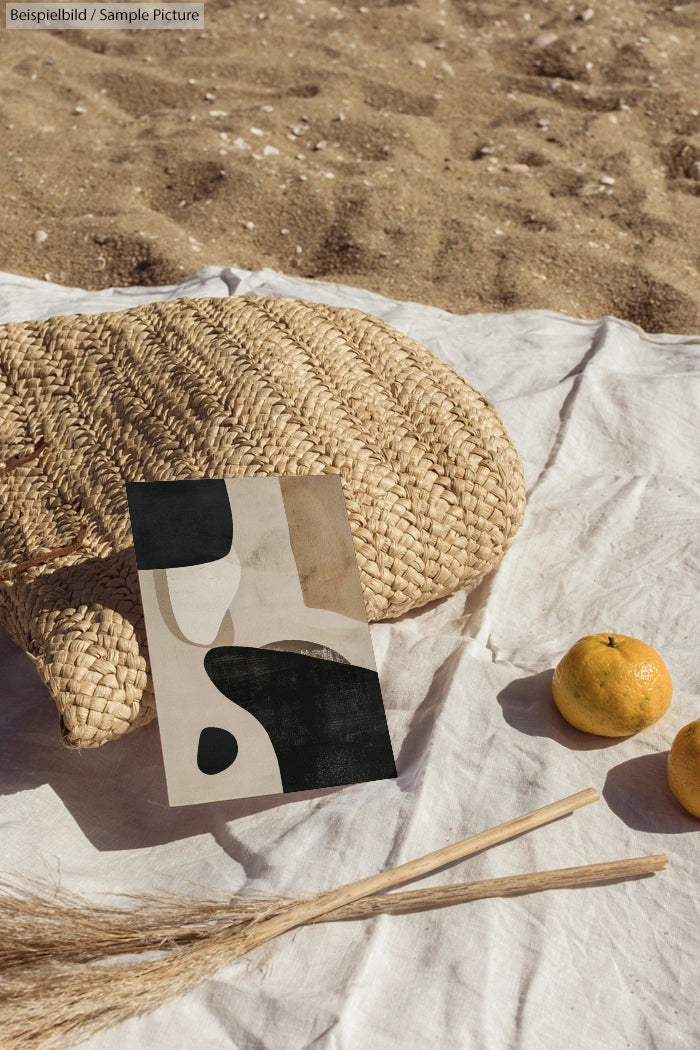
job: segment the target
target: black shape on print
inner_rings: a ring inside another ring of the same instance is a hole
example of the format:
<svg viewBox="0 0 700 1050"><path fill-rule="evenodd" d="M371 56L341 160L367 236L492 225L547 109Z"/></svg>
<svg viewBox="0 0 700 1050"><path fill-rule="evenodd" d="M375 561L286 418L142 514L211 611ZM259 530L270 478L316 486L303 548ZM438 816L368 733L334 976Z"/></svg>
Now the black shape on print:
<svg viewBox="0 0 700 1050"><path fill-rule="evenodd" d="M235 737L225 729L210 726L204 728L200 734L197 755L197 765L201 772L208 775L215 775L229 768L236 759L238 752L238 744Z"/></svg>
<svg viewBox="0 0 700 1050"><path fill-rule="evenodd" d="M196 565L221 559L230 552L233 540L233 521L225 481L217 478L191 481L145 482L126 484L137 565L140 570L165 569Z"/></svg>
<svg viewBox="0 0 700 1050"><path fill-rule="evenodd" d="M223 646L209 650L204 659L204 667L213 684L228 698L254 716L267 731L277 756L284 791L289 792L397 777L377 673L358 666L317 659L297 653L250 647Z"/></svg>

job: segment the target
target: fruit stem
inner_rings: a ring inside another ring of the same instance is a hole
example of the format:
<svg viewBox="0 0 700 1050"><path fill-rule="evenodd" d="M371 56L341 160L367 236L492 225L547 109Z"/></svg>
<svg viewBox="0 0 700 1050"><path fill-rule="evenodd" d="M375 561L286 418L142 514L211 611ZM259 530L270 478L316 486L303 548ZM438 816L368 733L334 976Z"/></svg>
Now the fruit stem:
<svg viewBox="0 0 700 1050"><path fill-rule="evenodd" d="M608 642L607 644L611 647L617 647L617 643L615 641L613 636L608 636Z"/></svg>

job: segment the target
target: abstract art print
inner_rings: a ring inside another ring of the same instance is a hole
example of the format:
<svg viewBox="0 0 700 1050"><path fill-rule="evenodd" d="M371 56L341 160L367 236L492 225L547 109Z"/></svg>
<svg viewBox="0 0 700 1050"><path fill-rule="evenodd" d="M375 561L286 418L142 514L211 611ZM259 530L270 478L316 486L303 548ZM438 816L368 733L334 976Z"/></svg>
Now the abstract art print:
<svg viewBox="0 0 700 1050"><path fill-rule="evenodd" d="M397 776L340 478L334 475L126 483L170 805L180 805L317 789Z"/></svg>

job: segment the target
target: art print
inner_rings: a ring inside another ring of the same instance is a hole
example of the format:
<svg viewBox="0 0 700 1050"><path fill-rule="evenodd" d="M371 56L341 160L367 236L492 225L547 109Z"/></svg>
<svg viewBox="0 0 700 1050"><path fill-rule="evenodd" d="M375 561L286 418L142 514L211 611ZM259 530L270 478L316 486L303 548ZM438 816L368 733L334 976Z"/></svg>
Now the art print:
<svg viewBox="0 0 700 1050"><path fill-rule="evenodd" d="M242 797L301 791L397 776L340 479L335 475L312 476L127 483L127 489L170 804L181 805Z"/></svg>

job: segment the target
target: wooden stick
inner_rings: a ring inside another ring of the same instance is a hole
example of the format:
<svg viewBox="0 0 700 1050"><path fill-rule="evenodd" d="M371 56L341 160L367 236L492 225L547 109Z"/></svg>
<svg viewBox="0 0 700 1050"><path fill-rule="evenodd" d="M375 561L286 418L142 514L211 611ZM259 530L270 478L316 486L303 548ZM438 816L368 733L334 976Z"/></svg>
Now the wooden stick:
<svg viewBox="0 0 700 1050"><path fill-rule="evenodd" d="M589 788L492 828L393 868L336 888L309 899L301 899L298 904L282 913L263 920L252 928L246 941L244 951L248 951L296 926L308 923L320 916L365 897L426 874L446 865L571 813L576 809L599 799L600 795L595 789Z"/></svg>
<svg viewBox="0 0 700 1050"><path fill-rule="evenodd" d="M316 918L312 922L340 921L389 913L407 912L456 904L493 897L508 897L551 889L586 886L604 882L648 875L665 868L668 863L668 856L661 854L497 878L366 897Z"/></svg>

